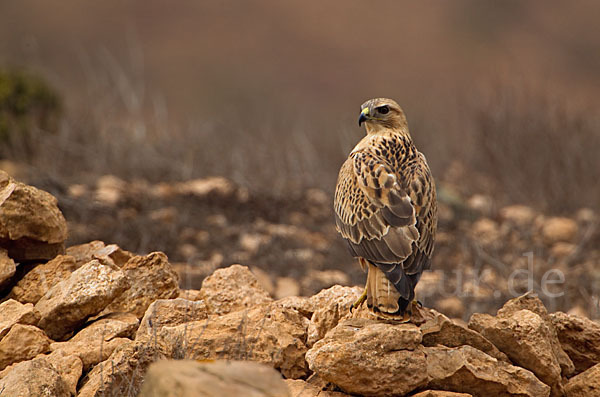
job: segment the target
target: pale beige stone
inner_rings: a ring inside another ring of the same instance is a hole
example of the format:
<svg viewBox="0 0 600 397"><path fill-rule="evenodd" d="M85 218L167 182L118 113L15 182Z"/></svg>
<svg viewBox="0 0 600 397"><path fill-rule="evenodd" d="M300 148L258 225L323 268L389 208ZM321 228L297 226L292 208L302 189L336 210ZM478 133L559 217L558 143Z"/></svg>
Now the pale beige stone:
<svg viewBox="0 0 600 397"><path fill-rule="evenodd" d="M311 370L324 379L335 384L347 393L374 396L403 395L426 385L428 381L426 356L420 343L422 337L419 328L412 324L402 324L392 325L365 319L349 319L341 322L307 352L306 359Z"/></svg>
<svg viewBox="0 0 600 397"><path fill-rule="evenodd" d="M589 368L585 371L571 378L568 382L565 388L566 397L591 397L600 396L600 363Z"/></svg>
<svg viewBox="0 0 600 397"><path fill-rule="evenodd" d="M36 327L31 325L15 324L4 338L0 342L0 370L1 370L14 363L31 359L39 354L48 352L51 340L47 337L43 331Z"/></svg>
<svg viewBox="0 0 600 397"><path fill-rule="evenodd" d="M503 353L493 344L479 333L467 328L462 325L456 323L445 316L432 310L433 316L420 326L423 337L422 345L432 347L438 345L442 345L448 347L456 347L468 345L480 350L501 361L510 362L507 356Z"/></svg>
<svg viewBox="0 0 600 397"><path fill-rule="evenodd" d="M8 255L7 250L0 248L0 291L6 287L9 282L16 271L16 265L14 261Z"/></svg>
<svg viewBox="0 0 600 397"><path fill-rule="evenodd" d="M88 318L102 311L105 307L128 287L127 279L121 270L114 264L104 264L97 260L92 260L71 274L69 278L53 286L37 303L35 307L40 313L41 318L38 324L53 340L60 340L69 335L85 322Z"/></svg>
<svg viewBox="0 0 600 397"><path fill-rule="evenodd" d="M546 244L551 245L558 242L574 242L577 236L578 230L577 222L569 218L559 217L554 217L545 221L542 228L542 235Z"/></svg>
<svg viewBox="0 0 600 397"><path fill-rule="evenodd" d="M174 269L171 267L165 254L161 252L154 252L144 256L136 256L129 260L122 268L126 276L130 286L107 306L101 314L106 314L112 312L127 312L135 314L138 318L142 317L151 303L158 299L168 299L177 297L179 295L178 276Z"/></svg>
<svg viewBox="0 0 600 397"><path fill-rule="evenodd" d="M70 387L61 374L46 357L39 357L28 361L24 361L14 365L0 380L0 389L5 396L15 397L49 396L56 397L72 397Z"/></svg>
<svg viewBox="0 0 600 397"><path fill-rule="evenodd" d="M8 333L12 326L18 323L20 324L37 325L40 318L39 312L34 308L33 304L23 304L13 299L8 300L0 303L0 340Z"/></svg>
<svg viewBox="0 0 600 397"><path fill-rule="evenodd" d="M296 296L300 294L300 285L295 279L288 277L279 277L276 282L275 293L275 299L280 299L289 296Z"/></svg>
<svg viewBox="0 0 600 397"><path fill-rule="evenodd" d="M64 217L58 208L56 199L49 193L13 180L4 171L0 171L0 245L8 251L10 257L17 261L50 259L64 250L64 242L67 237L67 226Z"/></svg>
<svg viewBox="0 0 600 397"><path fill-rule="evenodd" d="M424 347L426 358L426 372L429 379L427 387L431 388L471 394L475 396L511 396L546 397L550 395L550 387L546 385L536 378L534 374L527 370L495 359L488 355L470 346L462 346L457 348L437 347Z"/></svg>
<svg viewBox="0 0 600 397"><path fill-rule="evenodd" d="M173 396L175 389L178 397L194 397L200 395L210 397L239 396L256 397L290 397L289 391L280 374L271 367L259 363L239 361L226 361L200 362L189 360L163 360L152 364L147 373L139 395L146 397L162 397Z"/></svg>
<svg viewBox="0 0 600 397"><path fill-rule="evenodd" d="M575 373L580 373L600 362L600 324L587 318L573 315L570 315L560 312L550 314L551 320L557 332L558 339L563 349L568 355L572 361L575 367Z"/></svg>
<svg viewBox="0 0 600 397"><path fill-rule="evenodd" d="M47 263L38 265L25 274L12 289L9 296L23 303L36 303L47 293L49 289L58 283L68 278L77 267L76 262L74 257L67 255L59 255Z"/></svg>
<svg viewBox="0 0 600 397"><path fill-rule="evenodd" d="M204 320L208 318L208 310L203 300L195 301L191 301L180 298L175 299L163 299L157 300L150 305L141 321L135 337L138 341L144 338L150 338L164 326L174 326L194 321Z"/></svg>
<svg viewBox="0 0 600 397"><path fill-rule="evenodd" d="M205 320L195 321L174 326L163 326L152 340L170 358L187 358L200 360L213 359L247 360L265 363L277 369L287 378L298 378L307 375L308 371L304 357L307 349L305 343L308 320L295 310L285 309L275 303L257 305L249 310L236 311L222 316L211 316Z"/></svg>
<svg viewBox="0 0 600 397"><path fill-rule="evenodd" d="M538 378L551 387L553 396L559 396L564 393L561 381L561 369L557 358L553 351L551 342L552 332L542 318L537 314L529 310L520 310L505 318L501 317L497 318L484 314L474 314L469 323L469 327L481 333L485 338L489 340L512 360L516 364L532 371Z"/></svg>
<svg viewBox="0 0 600 397"><path fill-rule="evenodd" d="M273 302L269 295L259 283L256 277L246 266L237 265L233 265L226 268L216 270L213 274L209 276L203 281L201 290L202 298L206 304L210 312L219 315L227 314L227 313L252 307L259 304Z"/></svg>
<svg viewBox="0 0 600 397"><path fill-rule="evenodd" d="M50 345L50 351L63 351L68 354L77 356L81 359L85 372L94 365L107 359L116 348L128 342L135 334L139 321L135 315L128 313L114 313L97 320L88 325L67 341L63 342L55 342Z"/></svg>

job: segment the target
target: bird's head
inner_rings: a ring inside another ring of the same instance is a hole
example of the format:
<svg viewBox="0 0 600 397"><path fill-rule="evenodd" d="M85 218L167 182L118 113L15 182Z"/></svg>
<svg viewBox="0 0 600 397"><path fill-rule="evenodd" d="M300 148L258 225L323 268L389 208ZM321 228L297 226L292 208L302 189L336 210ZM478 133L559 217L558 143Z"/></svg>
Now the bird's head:
<svg viewBox="0 0 600 397"><path fill-rule="evenodd" d="M400 132L407 132L407 122L404 113L398 104L394 100L383 98L375 98L367 101L361 105L361 111L358 122L359 126L364 122L368 134L369 133L376 132L383 129L387 129L396 130Z"/></svg>

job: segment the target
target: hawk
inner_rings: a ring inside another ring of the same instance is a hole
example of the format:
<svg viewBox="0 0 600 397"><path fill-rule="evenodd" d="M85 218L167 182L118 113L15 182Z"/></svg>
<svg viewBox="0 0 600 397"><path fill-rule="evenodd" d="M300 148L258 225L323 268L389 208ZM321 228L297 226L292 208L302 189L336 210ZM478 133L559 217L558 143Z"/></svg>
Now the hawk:
<svg viewBox="0 0 600 397"><path fill-rule="evenodd" d="M352 255L357 258L363 270L368 272L365 290L362 296L352 307L359 307L365 300L371 310L385 317L401 317L407 322L410 318L410 305L415 299L415 287L423 271L430 268L437 223L436 191L432 175L424 155L417 150L410 136L405 115L399 105L391 99L379 98L367 101L362 105L358 123L365 124L367 134L353 149L341 167L337 182L334 200L336 228L347 243Z"/></svg>

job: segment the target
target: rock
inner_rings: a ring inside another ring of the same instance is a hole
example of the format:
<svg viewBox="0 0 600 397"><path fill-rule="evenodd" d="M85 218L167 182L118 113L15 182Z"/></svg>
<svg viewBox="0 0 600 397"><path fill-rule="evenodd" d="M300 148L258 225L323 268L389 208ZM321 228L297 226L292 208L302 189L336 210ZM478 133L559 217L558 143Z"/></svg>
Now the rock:
<svg viewBox="0 0 600 397"><path fill-rule="evenodd" d="M288 277L279 277L277 280L275 290L275 298L280 299L289 296L296 296L300 294L300 285L295 279Z"/></svg>
<svg viewBox="0 0 600 397"><path fill-rule="evenodd" d="M95 199L104 204L109 206L113 206L117 204L126 190L127 188L127 183L116 176L110 175L105 175L97 179L96 186Z"/></svg>
<svg viewBox="0 0 600 397"><path fill-rule="evenodd" d="M179 298L191 301L198 301L202 299L202 298L201 294L199 290L189 289L185 290L180 290L178 298Z"/></svg>
<svg viewBox="0 0 600 397"><path fill-rule="evenodd" d="M222 177L210 177L207 178L191 180L175 184L175 190L177 194L188 195L193 195L202 198L210 195L225 198L232 196L236 191L235 185L230 181Z"/></svg>
<svg viewBox="0 0 600 397"><path fill-rule="evenodd" d="M56 369L65 383L69 391L72 396L76 395L76 390L79 379L81 377L83 366L81 359L76 355L71 355L61 350L57 350L48 355L39 355L38 358L43 357Z"/></svg>
<svg viewBox="0 0 600 397"><path fill-rule="evenodd" d="M302 296L289 296L276 301L277 304L283 308L296 310L306 318L310 319L315 309L315 305L311 302L311 298Z"/></svg>
<svg viewBox="0 0 600 397"><path fill-rule="evenodd" d="M363 290L358 287L347 287L335 286L320 292L309 299L312 306L312 310L311 321L308 328L308 332L307 345L310 347L316 342L324 337L326 333L337 325L341 318L349 315L352 304L357 301Z"/></svg>
<svg viewBox="0 0 600 397"><path fill-rule="evenodd" d="M137 396L143 381L143 377L149 365L155 361L164 358L157 350L153 344L149 344L145 342L135 342L131 341L120 346L114 351L108 359L94 366L81 382L82 386L77 397L116 396Z"/></svg>
<svg viewBox="0 0 600 397"><path fill-rule="evenodd" d="M541 382L528 370L499 361L480 351L470 346L463 346L453 349L445 347L424 347L426 358L426 371L429 377L428 388L438 389L471 394L475 396L515 396L546 397L550 395L550 387Z"/></svg>
<svg viewBox="0 0 600 397"><path fill-rule="evenodd" d="M69 334L85 322L87 318L97 314L128 287L125 275L115 264L102 263L98 260L92 260L71 274L69 278L53 286L37 303L35 307L40 313L41 318L38 324L53 340L60 340Z"/></svg>
<svg viewBox="0 0 600 397"><path fill-rule="evenodd" d="M0 389L5 396L15 397L47 396L58 397L71 397L70 386L61 375L61 374L46 357L42 356L28 361L21 362L13 366L0 380Z"/></svg>
<svg viewBox="0 0 600 397"><path fill-rule="evenodd" d="M140 340L144 338L150 338L164 326L174 326L194 321L204 320L208 318L208 310L203 300L191 301L180 298L166 300L162 299L154 302L150 305L140 323L136 336L136 340Z"/></svg>
<svg viewBox="0 0 600 397"><path fill-rule="evenodd" d="M287 385L290 396L295 397L345 397L349 395L339 392L323 390L321 387L314 385L306 381L298 379L286 379L284 381Z"/></svg>
<svg viewBox="0 0 600 397"><path fill-rule="evenodd" d="M529 310L521 310L514 313L508 318L496 318L486 314L474 314L469 323L469 328L476 330L493 343L499 350L503 352L516 364L530 370L541 380L552 387L552 396L559 396L563 394L561 379L561 370L558 360L553 351L551 342L552 334L550 329L539 315Z"/></svg>
<svg viewBox="0 0 600 397"><path fill-rule="evenodd" d="M258 363L239 361L228 361L200 362L189 360L163 360L152 364L148 370L140 394L146 397L163 397L172 396L174 389L179 397L191 397L200 395L209 397L238 396L261 397L286 397L290 396L288 389L280 374L272 368Z"/></svg>
<svg viewBox="0 0 600 397"><path fill-rule="evenodd" d="M37 303L48 290L59 282L68 278L71 274L77 268L75 258L68 255L59 255L47 263L38 265L25 274L17 283L8 296L23 303Z"/></svg>
<svg viewBox="0 0 600 397"><path fill-rule="evenodd" d="M67 255L73 256L78 264L78 267L94 259L109 257L118 267L123 267L134 255L129 252L122 249L115 244L106 245L101 241L96 240L91 242L69 247L66 250Z"/></svg>
<svg viewBox="0 0 600 397"><path fill-rule="evenodd" d="M459 318L463 318L465 312L465 308L463 303L461 299L456 296L450 296L445 298L439 299L436 304L438 310L444 314L449 317Z"/></svg>
<svg viewBox="0 0 600 397"><path fill-rule="evenodd" d="M233 265L226 268L216 270L213 274L204 279L201 290L202 297L210 312L219 315L227 314L231 312L248 308L260 304L272 302L272 298L270 298L268 293L260 286L256 277L250 271L247 267L239 265Z"/></svg>
<svg viewBox="0 0 600 397"><path fill-rule="evenodd" d="M491 216L494 206L493 200L490 196L479 194L475 194L469 198L467 202L467 206L471 209L476 211L485 216Z"/></svg>
<svg viewBox="0 0 600 397"><path fill-rule="evenodd" d="M260 286L265 289L270 296L273 296L275 293L275 286L272 279L270 274L260 268L256 267L252 267L250 271L254 274L258 281Z"/></svg>
<svg viewBox="0 0 600 397"><path fill-rule="evenodd" d="M521 296L511 299L498 311L497 316L507 318L511 316L516 312L525 309L537 314L541 317L547 326L551 334L549 341L552 348L552 352L557 359L561 369L562 375L569 378L574 372L574 365L569 357L562 348L558 339L556 330L548 313L544 305L537 295L531 291Z"/></svg>
<svg viewBox="0 0 600 397"><path fill-rule="evenodd" d="M448 347L457 347L465 345L471 346L501 361L510 362L507 356L498 350L495 345L478 333L452 321L442 314L434 312L433 318L428 320L420 326L423 337L422 345L429 347L433 347L437 345L442 345Z"/></svg>
<svg viewBox="0 0 600 397"><path fill-rule="evenodd" d="M165 254L161 252L154 252L144 256L136 256L129 260L122 268L130 285L126 290L107 306L103 313L106 314L112 312L126 312L135 314L138 318L142 317L151 303L158 299L166 299L175 298L179 295L178 276L174 269L171 267Z"/></svg>
<svg viewBox="0 0 600 397"><path fill-rule="evenodd" d="M0 371L9 365L14 363L31 359L40 353L44 353L49 350L50 340L43 331L36 327L31 325L15 324L4 338L0 342Z"/></svg>
<svg viewBox="0 0 600 397"><path fill-rule="evenodd" d="M413 395L412 397L472 397L472 395L467 393L459 393L447 391L433 390L427 390Z"/></svg>
<svg viewBox="0 0 600 397"><path fill-rule="evenodd" d="M4 249L0 249L0 291L2 291L7 285L16 271L16 265L14 261L8 256L8 252Z"/></svg>
<svg viewBox="0 0 600 397"><path fill-rule="evenodd" d="M564 242L558 242L553 244L550 250L551 255L557 258L565 258L575 253L577 249L577 245L572 243Z"/></svg>
<svg viewBox="0 0 600 397"><path fill-rule="evenodd" d="M513 205L502 208L500 211L500 215L503 220L520 227L527 227L531 225L535 218L536 214L534 210L529 207L522 205Z"/></svg>
<svg viewBox="0 0 600 397"><path fill-rule="evenodd" d="M546 244L551 245L558 242L574 242L577 236L578 229L577 224L575 221L569 218L559 217L554 217L545 221L542 228L542 235Z"/></svg>
<svg viewBox="0 0 600 397"><path fill-rule="evenodd" d="M162 327L153 340L169 358L187 358L199 360L214 359L243 360L255 361L270 365L279 370L287 378L297 378L306 376L308 372L304 358L307 349L305 343L308 320L296 311L283 308L275 303L257 305L249 310L237 311L221 316L212 316L205 320L195 321L171 327L167 326Z"/></svg>
<svg viewBox="0 0 600 397"><path fill-rule="evenodd" d="M50 343L50 351L62 351L69 354L78 356L81 360L85 371L89 370L92 366L107 359L116 348L130 341L126 338L133 338L139 323L138 319L135 315L128 313L114 313L93 322L84 328L67 341Z"/></svg>
<svg viewBox="0 0 600 397"><path fill-rule="evenodd" d="M64 251L64 242L67 237L67 224L57 205L57 200L49 193L13 180L4 172L0 170L0 246L8 251L8 255L16 261L37 260L47 260Z"/></svg>
<svg viewBox="0 0 600 397"><path fill-rule="evenodd" d="M348 393L374 396L403 395L426 385L428 381L427 363L423 348L419 346L422 337L419 328L412 324L404 324L392 325L366 319L348 319L341 322L307 352L306 359L311 370L323 379L333 383Z"/></svg>
<svg viewBox="0 0 600 397"><path fill-rule="evenodd" d="M0 340L4 337L15 324L20 324L37 325L40 318L39 312L34 307L32 304L24 304L12 299L10 299L0 304Z"/></svg>
<svg viewBox="0 0 600 397"><path fill-rule="evenodd" d="M570 379L565 388L566 397L594 397L600 395L600 364L596 364L596 365L575 376Z"/></svg>
<svg viewBox="0 0 600 397"><path fill-rule="evenodd" d="M571 359L575 367L575 373L580 373L600 362L600 324L586 318L567 314L560 312L550 314L551 321L557 332L558 339L563 349Z"/></svg>
<svg viewBox="0 0 600 397"><path fill-rule="evenodd" d="M302 279L301 284L304 293L308 293L312 294L335 285L346 285L350 284L350 279L347 273L345 273L339 270L320 270L310 269Z"/></svg>

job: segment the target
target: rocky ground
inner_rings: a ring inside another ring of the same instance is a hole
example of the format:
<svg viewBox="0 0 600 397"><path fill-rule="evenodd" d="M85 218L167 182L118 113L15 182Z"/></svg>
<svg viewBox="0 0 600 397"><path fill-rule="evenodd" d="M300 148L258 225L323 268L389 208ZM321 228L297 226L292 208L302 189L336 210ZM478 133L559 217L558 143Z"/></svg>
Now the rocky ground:
<svg viewBox="0 0 600 397"><path fill-rule="evenodd" d="M273 211L280 214L256 218L235 232L235 209L257 199L222 179L212 179L177 185L147 186L144 194L167 195L175 209L154 212L154 220L168 224L169 217L186 213L183 197L211 204L200 207L202 222L214 222L229 239L191 227L188 246L203 252L214 242L215 252L226 251L226 240L243 264L265 255L263 267L234 265L217 269L229 260L224 257L194 274L193 266L173 263L161 252L138 255L102 240L73 245L67 241L67 224L54 196L0 173L0 396L132 396L205 395L294 396L395 395L422 396L600 396L600 324L587 318L593 314L568 287L570 313L549 310L533 292L507 300L508 291L497 280L511 259L501 246L502 241L525 248L532 244L540 249L539 262L578 276L582 287L591 297L598 285L593 265L599 251L587 247L595 239L593 211L582 211L574 218L549 218L524 207L502 208L496 217L484 198L472 198L466 207L446 204L443 226L440 241L439 273L452 261L466 272L476 264L480 270L495 268L472 294L455 298L450 289L459 282L430 273L420 285L429 286L442 282L447 290L427 295L428 289L421 286L426 305L409 325L378 320L363 309L349 313L362 288L330 284L353 284L343 267L311 267L319 275L294 280L295 272L268 274L270 261L285 257L286 250L296 250L285 266L300 260L325 262L331 248L328 229L319 230L316 219L325 218L326 199L319 191L307 192L301 208L290 204L289 212L264 204L264 215ZM71 196L100 195L100 202L127 203L127 190L69 188ZM474 239L479 245L472 249L452 247L461 232L467 246ZM191 273L198 278L191 289L181 282ZM125 210L119 219L124 223L138 219ZM69 222L76 235L81 219ZM275 245L280 247L277 255L266 255ZM489 314L492 300L500 309ZM274 222L286 216L290 224ZM432 301L438 310L427 308Z"/></svg>

